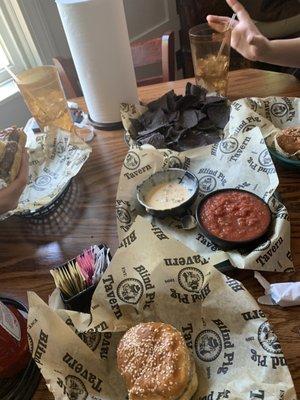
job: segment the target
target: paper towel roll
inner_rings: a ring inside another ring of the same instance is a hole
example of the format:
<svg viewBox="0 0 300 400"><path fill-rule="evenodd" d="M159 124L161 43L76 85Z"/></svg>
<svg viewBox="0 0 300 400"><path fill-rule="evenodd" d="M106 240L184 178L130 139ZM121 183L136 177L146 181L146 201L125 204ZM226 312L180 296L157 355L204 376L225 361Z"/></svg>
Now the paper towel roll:
<svg viewBox="0 0 300 400"><path fill-rule="evenodd" d="M113 124L120 121L120 102L133 103L138 103L137 89L125 16L123 0L56 0L58 8L81 85L91 120L101 124Z"/></svg>

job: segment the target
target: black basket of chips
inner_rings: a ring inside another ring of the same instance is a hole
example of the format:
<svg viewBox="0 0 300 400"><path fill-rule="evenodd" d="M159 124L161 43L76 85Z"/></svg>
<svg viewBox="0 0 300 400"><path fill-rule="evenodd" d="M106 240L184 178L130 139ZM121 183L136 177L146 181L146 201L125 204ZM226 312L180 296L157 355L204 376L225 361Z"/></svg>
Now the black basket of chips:
<svg viewBox="0 0 300 400"><path fill-rule="evenodd" d="M146 106L122 104L121 109L122 122L126 130L125 136L125 140L128 145L134 144L139 145L148 144L152 145L156 148L169 148L176 151L182 151L215 143L219 141L223 138L223 130L229 119L230 111L230 103L227 98L215 95L209 95L206 89L192 84L188 82L186 86L185 95L178 95L172 90L156 100L151 102Z"/></svg>

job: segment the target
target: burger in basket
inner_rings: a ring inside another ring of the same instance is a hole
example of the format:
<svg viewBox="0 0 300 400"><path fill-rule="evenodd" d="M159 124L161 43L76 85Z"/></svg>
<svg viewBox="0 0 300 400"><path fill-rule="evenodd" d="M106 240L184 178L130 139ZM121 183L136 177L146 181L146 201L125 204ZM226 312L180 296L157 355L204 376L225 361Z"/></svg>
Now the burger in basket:
<svg viewBox="0 0 300 400"><path fill-rule="evenodd" d="M118 369L124 380L128 390L129 400L190 400L193 395L196 391L198 386L198 380L193 357L186 345L183 336L173 326L159 322L149 322L147 323L141 323L133 327L126 332L120 342L117 351L117 361Z"/></svg>

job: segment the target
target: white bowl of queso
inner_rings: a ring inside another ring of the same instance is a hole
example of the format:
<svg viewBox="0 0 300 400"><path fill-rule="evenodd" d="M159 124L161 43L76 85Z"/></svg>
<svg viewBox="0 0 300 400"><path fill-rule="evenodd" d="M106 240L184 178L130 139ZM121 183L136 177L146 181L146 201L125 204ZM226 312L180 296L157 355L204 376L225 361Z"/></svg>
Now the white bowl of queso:
<svg viewBox="0 0 300 400"><path fill-rule="evenodd" d="M197 177L189 171L176 168L171 168L166 170L157 172L150 176L137 187L137 198L139 202L146 210L150 214L160 217L164 217L170 215L180 215L184 214L186 210L193 202L197 196L199 186Z"/></svg>

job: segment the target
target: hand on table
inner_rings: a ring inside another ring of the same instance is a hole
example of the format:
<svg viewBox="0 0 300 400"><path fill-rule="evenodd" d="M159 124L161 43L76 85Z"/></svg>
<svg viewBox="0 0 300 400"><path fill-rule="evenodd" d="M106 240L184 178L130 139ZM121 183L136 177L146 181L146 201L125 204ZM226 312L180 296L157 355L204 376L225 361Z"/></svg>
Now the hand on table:
<svg viewBox="0 0 300 400"><path fill-rule="evenodd" d="M18 204L21 195L27 183L29 170L28 155L25 148L23 151L21 163L19 172L15 180L7 187L1 190L0 191L0 215L5 213L16 208Z"/></svg>
<svg viewBox="0 0 300 400"><path fill-rule="evenodd" d="M237 15L238 20L233 21L232 27L231 44L232 47L246 58L252 61L261 60L269 48L269 40L264 36L261 33L256 26L243 6L236 0L226 0L228 4ZM207 22L215 28L215 24L222 24L222 26L227 25L231 21L229 17L211 15L207 15Z"/></svg>

